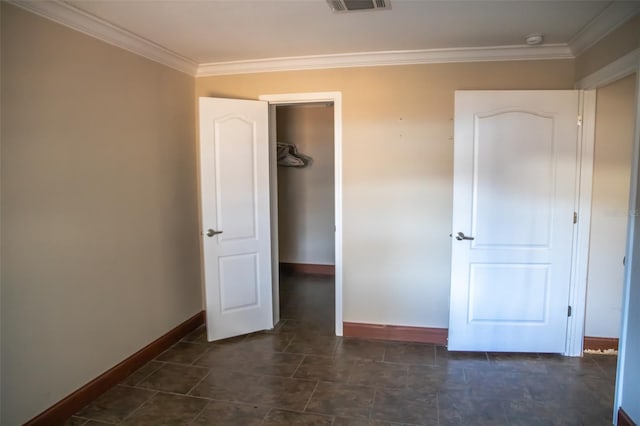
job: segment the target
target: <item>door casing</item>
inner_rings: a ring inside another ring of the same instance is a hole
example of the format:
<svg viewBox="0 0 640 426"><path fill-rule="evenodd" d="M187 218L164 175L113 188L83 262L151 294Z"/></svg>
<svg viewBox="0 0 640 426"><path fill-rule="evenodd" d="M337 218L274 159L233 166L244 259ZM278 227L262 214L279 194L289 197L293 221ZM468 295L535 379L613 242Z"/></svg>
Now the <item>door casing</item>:
<svg viewBox="0 0 640 426"><path fill-rule="evenodd" d="M277 177L275 123L275 109L277 105L285 105L324 102L333 102L334 116L334 187L335 233L334 241L335 247L335 332L336 336L343 336L343 274L342 201L342 92L313 92L304 93L261 95L258 99L269 103L270 149L270 178L271 212L272 276L273 304L273 321L275 326L280 318L279 295L279 284L278 227L277 200Z"/></svg>
<svg viewBox="0 0 640 426"><path fill-rule="evenodd" d="M618 364L612 417L614 424L617 424L618 411L622 404L623 398L624 381L626 376L625 367L630 361L626 359L627 351L627 343L626 338L629 325L630 294L631 284L637 277L632 267L638 262L634 258L638 255L634 247L634 242L639 232L637 225L637 220L639 203L638 194L640 190L638 182L638 177L640 173L640 47L623 56L577 82L576 87L582 89L594 92L594 110L595 108L595 90L608 84L635 73L636 77L636 102L635 121L629 202L629 216L627 230L626 260L622 309L622 318L618 356ZM586 283L583 283L584 287L577 291L584 295L586 301ZM584 311L583 316L574 320L584 322ZM590 186L584 190L591 190ZM588 239L583 244L588 244ZM595 124L595 114L593 118Z"/></svg>

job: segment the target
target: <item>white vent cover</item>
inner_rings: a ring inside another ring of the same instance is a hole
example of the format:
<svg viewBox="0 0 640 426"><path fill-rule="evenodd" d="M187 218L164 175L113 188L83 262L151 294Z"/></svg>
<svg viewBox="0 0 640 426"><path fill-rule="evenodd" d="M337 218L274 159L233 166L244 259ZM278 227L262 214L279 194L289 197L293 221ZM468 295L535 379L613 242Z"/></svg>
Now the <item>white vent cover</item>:
<svg viewBox="0 0 640 426"><path fill-rule="evenodd" d="M391 7L390 0L326 0L333 12L363 11L368 10L375 10L390 9Z"/></svg>

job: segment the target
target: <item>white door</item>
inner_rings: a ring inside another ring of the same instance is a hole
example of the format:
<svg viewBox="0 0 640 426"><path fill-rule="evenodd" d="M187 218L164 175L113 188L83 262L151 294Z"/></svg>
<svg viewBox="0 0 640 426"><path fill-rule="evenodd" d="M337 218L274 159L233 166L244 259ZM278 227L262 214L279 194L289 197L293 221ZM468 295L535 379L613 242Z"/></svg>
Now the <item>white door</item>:
<svg viewBox="0 0 640 426"><path fill-rule="evenodd" d="M261 101L223 99L200 97L200 177L202 216L201 220L203 245L207 328L208 340L211 341L271 328L273 324L272 312L269 189L268 103Z"/></svg>
<svg viewBox="0 0 640 426"><path fill-rule="evenodd" d="M574 206L576 186L579 93L575 91L462 91L455 93L454 198L449 344L449 350L561 353L565 351L574 221Z"/></svg>

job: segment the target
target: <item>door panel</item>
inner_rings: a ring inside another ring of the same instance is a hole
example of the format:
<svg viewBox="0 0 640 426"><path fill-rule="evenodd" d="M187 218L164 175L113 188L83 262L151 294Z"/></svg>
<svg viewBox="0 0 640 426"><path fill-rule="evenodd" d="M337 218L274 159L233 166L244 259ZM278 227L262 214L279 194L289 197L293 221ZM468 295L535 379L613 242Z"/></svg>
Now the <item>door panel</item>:
<svg viewBox="0 0 640 426"><path fill-rule="evenodd" d="M473 233L477 242L485 247L524 247L548 245L550 232L550 209L553 202L553 119L522 112L502 112L487 117L477 116L475 120L474 160ZM522 223L530 224L523 228Z"/></svg>
<svg viewBox="0 0 640 426"><path fill-rule="evenodd" d="M453 236L461 232L472 239L452 240L452 278L449 335L449 350L463 350L523 352L564 352L565 345L573 234L573 217L575 194L578 102L579 98L577 91L471 91L456 93L454 164L454 201Z"/></svg>
<svg viewBox="0 0 640 426"><path fill-rule="evenodd" d="M269 199L268 123L266 102L226 99L200 98L200 160L203 245L206 306L208 339L211 341L271 328L273 324L272 309Z"/></svg>

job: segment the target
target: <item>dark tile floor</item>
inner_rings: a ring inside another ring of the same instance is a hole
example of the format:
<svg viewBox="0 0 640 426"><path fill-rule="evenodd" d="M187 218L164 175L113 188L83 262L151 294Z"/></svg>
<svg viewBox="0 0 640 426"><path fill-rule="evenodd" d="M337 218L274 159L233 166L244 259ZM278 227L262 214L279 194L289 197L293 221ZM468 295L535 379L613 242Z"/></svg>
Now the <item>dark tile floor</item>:
<svg viewBox="0 0 640 426"><path fill-rule="evenodd" d="M616 357L603 355L588 355L583 358L567 358L555 355L480 353L449 353L445 347L423 344L374 341L334 337L333 280L315 276L293 276L282 279L281 311L282 320L274 330L211 343L206 342L204 327L195 331L76 414L66 425L123 424L128 425L401 425L611 425Z"/></svg>

